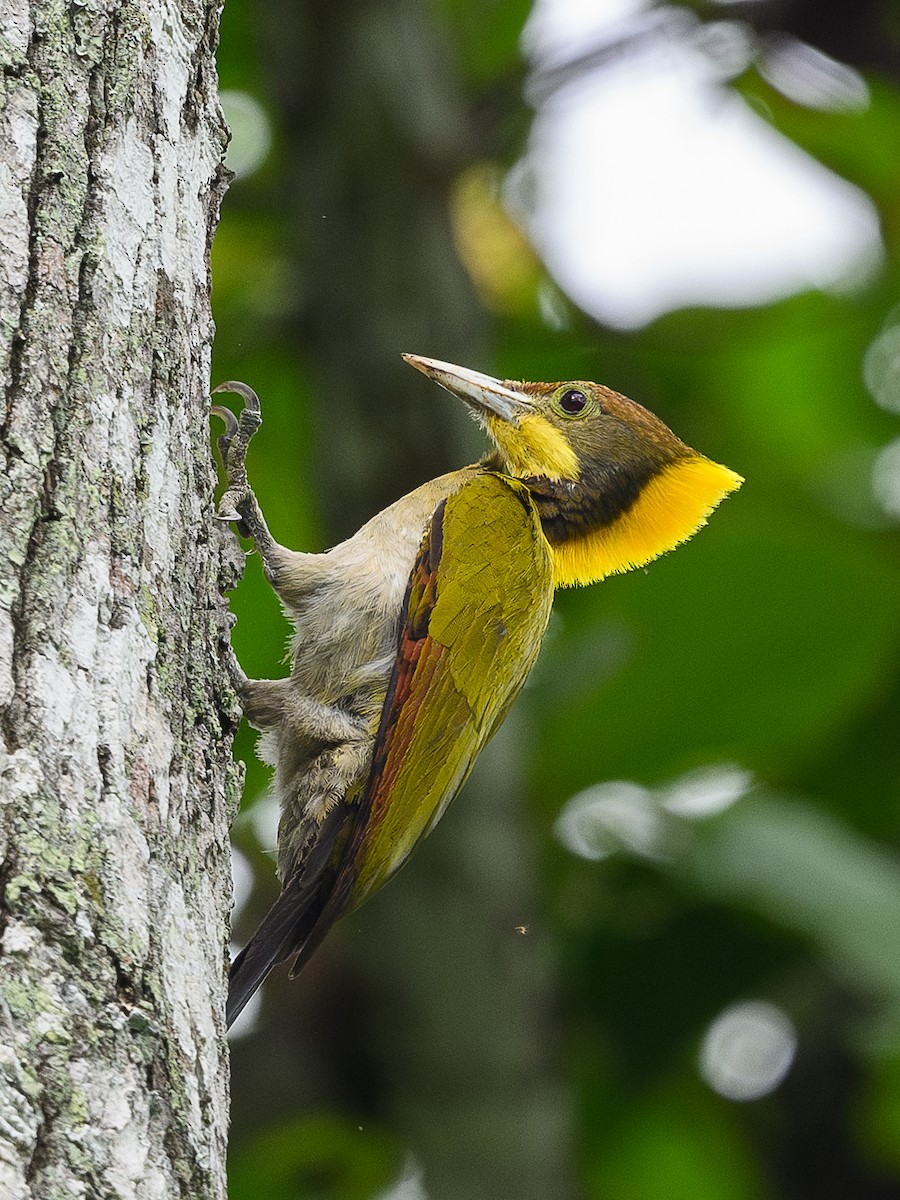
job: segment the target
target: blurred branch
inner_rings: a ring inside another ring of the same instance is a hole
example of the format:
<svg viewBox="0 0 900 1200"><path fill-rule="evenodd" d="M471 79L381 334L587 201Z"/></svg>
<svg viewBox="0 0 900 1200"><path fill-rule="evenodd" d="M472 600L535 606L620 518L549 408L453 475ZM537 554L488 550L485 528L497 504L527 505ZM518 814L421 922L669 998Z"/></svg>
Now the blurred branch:
<svg viewBox="0 0 900 1200"><path fill-rule="evenodd" d="M535 70L530 76L526 88L527 99L536 107L563 88L595 72L613 67L628 59L664 50L667 43L692 41L694 47L717 59L715 43L703 44L703 26L728 25L743 31L752 62L763 63L770 54L782 52L793 43L812 47L838 62L860 70L877 69L894 78L900 77L900 25L895 10L881 0L866 0L854 8L853 19L849 21L844 3L807 4L785 0L737 0L725 6L701 0L694 4L663 5L633 19L622 34L598 43L561 62Z"/></svg>
<svg viewBox="0 0 900 1200"><path fill-rule="evenodd" d="M526 97L536 108L561 89L592 73L618 64L625 59L658 50L665 38L684 37L699 27L699 21L684 8L664 7L636 20L628 31L610 40L604 40L568 59L548 67L540 67L530 75L526 87Z"/></svg>

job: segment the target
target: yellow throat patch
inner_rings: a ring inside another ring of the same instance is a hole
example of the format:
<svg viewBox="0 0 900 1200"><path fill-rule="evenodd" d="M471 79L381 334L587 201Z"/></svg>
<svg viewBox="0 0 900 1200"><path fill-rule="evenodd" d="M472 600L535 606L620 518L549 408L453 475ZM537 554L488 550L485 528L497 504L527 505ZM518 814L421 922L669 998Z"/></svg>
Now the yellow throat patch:
<svg viewBox="0 0 900 1200"><path fill-rule="evenodd" d="M579 478L579 463L577 455L564 434L538 413L523 416L516 425L492 416L487 417L489 433L508 461L510 473L517 478L540 476L554 481L565 478L573 480Z"/></svg>
<svg viewBox="0 0 900 1200"><path fill-rule="evenodd" d="M552 545L555 586L590 584L607 576L642 566L688 539L705 524L709 515L724 497L741 486L743 478L727 468L700 456L676 460L651 477L629 509L609 525Z"/></svg>

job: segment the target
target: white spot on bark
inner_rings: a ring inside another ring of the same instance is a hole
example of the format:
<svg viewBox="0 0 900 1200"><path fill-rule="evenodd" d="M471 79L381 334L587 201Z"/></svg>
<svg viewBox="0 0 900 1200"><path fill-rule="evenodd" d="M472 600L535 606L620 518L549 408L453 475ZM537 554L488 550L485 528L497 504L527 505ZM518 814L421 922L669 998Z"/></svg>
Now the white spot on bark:
<svg viewBox="0 0 900 1200"><path fill-rule="evenodd" d="M105 254L98 267L94 296L107 319L121 326L129 326L136 298L146 296L149 286L148 275L152 265L149 255L143 254L143 244L153 229L156 217L153 184L154 158L133 117L113 136L98 165L98 177L103 180L106 209L104 214Z"/></svg>

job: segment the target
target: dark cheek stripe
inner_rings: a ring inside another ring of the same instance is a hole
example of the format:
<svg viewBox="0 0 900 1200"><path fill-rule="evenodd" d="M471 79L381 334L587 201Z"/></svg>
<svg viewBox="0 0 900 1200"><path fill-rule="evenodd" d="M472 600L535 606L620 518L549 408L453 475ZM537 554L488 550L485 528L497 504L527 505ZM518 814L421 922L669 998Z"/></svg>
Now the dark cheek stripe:
<svg viewBox="0 0 900 1200"><path fill-rule="evenodd" d="M558 543L573 535L611 526L634 505L647 483L664 465L659 463L613 465L598 464L576 484L531 477L525 481L532 493L540 516L545 535L551 544Z"/></svg>

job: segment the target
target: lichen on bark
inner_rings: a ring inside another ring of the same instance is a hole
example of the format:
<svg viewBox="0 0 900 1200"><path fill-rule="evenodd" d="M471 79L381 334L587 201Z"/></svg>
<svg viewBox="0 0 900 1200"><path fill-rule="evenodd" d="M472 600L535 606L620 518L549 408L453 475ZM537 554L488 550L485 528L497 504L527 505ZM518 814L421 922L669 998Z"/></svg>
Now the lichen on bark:
<svg viewBox="0 0 900 1200"><path fill-rule="evenodd" d="M227 826L239 789L228 749L235 716L217 652L227 622L220 591L236 569L226 537L213 527L207 410L210 319L208 252L224 181L221 161L224 139L213 65L219 8L196 0L85 0L77 5L6 0L0 7L0 245L0 369L5 387L0 426L0 1198L84 1197L223 1197L228 1068L221 1019L230 881Z"/></svg>

